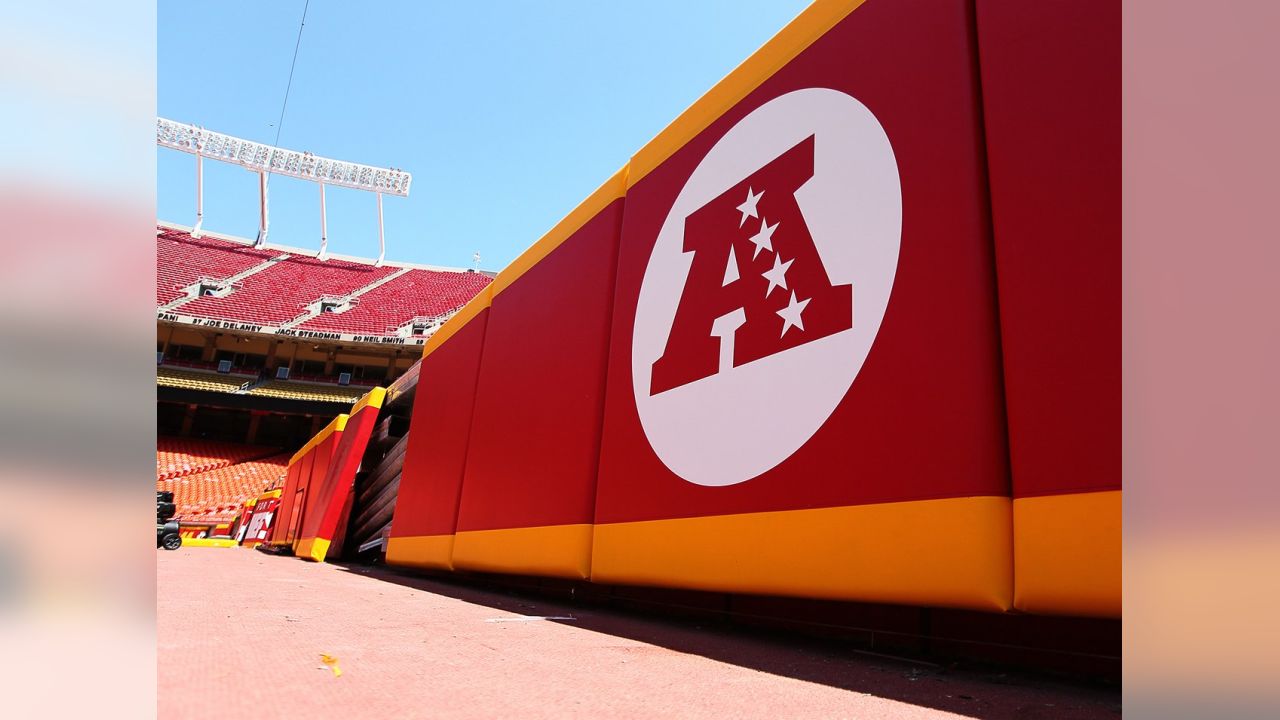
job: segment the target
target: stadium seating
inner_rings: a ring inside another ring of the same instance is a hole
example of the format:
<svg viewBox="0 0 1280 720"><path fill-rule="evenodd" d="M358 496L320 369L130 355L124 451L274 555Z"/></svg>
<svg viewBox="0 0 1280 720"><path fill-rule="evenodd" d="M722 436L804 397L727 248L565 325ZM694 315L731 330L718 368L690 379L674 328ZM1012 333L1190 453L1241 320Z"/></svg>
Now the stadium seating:
<svg viewBox="0 0 1280 720"><path fill-rule="evenodd" d="M390 334L393 330L416 317L432 317L444 315L465 304L493 280L489 277L479 273L414 269L360 296L355 306L342 313L324 313L299 325L302 329L360 334Z"/></svg>
<svg viewBox="0 0 1280 720"><path fill-rule="evenodd" d="M270 381L248 392L249 395L301 400L330 402L353 403L368 391L368 387L356 387L316 385L281 381Z"/></svg>
<svg viewBox="0 0 1280 720"><path fill-rule="evenodd" d="M184 296L183 289L204 277L224 279L249 269L282 253L272 250L256 250L246 245L205 236L198 239L183 231L158 226L157 243L157 259L156 298L157 305L163 305Z"/></svg>
<svg viewBox="0 0 1280 720"><path fill-rule="evenodd" d="M287 470L290 454L276 454L264 458L233 464L178 478L157 480L157 490L173 491L178 521L199 522L228 522L242 510L246 499L257 496L266 489L278 483Z"/></svg>
<svg viewBox="0 0 1280 720"><path fill-rule="evenodd" d="M226 375L179 368L159 366L157 370L157 384L161 386L213 392L234 392L246 383L252 381L255 377L244 375Z"/></svg>
<svg viewBox="0 0 1280 720"><path fill-rule="evenodd" d="M294 320L323 296L348 296L404 269L394 265L376 267L368 263L331 259L322 261L289 249L254 249L248 244L208 237L194 238L186 230L157 226L157 307L182 298L184 289L202 278L225 280L274 258L286 257L238 280L229 295L200 297L177 305L173 310L184 315L276 326ZM466 303L493 280L489 276L474 272L415 268L357 297L348 311L321 314L299 325L300 329L370 335L391 335L395 329L418 317L444 316Z"/></svg>
<svg viewBox="0 0 1280 720"><path fill-rule="evenodd" d="M278 325L294 319L306 311L306 306L324 296L340 296L352 293L400 269L392 266L376 267L372 265L333 259L322 261L312 258L294 256L244 278L235 290L223 297L202 297L182 305L177 311L187 315L273 325Z"/></svg>
<svg viewBox="0 0 1280 720"><path fill-rule="evenodd" d="M275 448L192 438L162 436L157 438L157 480L161 481L209 471L269 455L275 452Z"/></svg>

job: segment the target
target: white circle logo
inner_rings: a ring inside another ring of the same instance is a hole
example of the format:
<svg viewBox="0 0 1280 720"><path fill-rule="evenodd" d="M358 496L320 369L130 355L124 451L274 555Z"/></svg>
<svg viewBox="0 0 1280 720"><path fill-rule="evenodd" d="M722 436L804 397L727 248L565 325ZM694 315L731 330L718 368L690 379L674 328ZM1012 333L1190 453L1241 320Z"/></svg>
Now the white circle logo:
<svg viewBox="0 0 1280 720"><path fill-rule="evenodd" d="M871 111L855 98L833 89L809 88L779 96L746 116L717 142L687 180L659 232L638 295L632 347L632 375L635 400L645 436L660 459L677 476L701 486L726 486L749 480L773 468L803 446L826 421L852 385L876 338L892 289L899 254L902 214L898 169L888 137Z"/></svg>

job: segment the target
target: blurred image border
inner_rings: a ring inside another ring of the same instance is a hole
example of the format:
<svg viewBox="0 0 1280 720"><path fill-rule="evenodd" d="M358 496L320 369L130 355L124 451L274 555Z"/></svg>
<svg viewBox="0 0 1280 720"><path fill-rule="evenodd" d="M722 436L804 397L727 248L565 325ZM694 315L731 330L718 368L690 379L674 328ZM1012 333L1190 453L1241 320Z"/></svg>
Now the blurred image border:
<svg viewBox="0 0 1280 720"><path fill-rule="evenodd" d="M1275 717L1280 697L1273 675L1280 588L1279 380L1280 336L1275 189L1280 161L1280 102L1274 89L1280 6L1259 0L1237 0L1212 6L1183 0L1135 0L1124 4L1124 261L1125 709L1133 717ZM4 254L0 274L9 301L0 304L0 378L7 407L0 442L0 637L5 642L6 716L141 718L155 715L156 581L146 516L151 514L150 466L155 447L154 314L155 144L156 6L145 2L14 4L0 28L0 52L11 71L0 76L6 111L0 114L0 217Z"/></svg>
<svg viewBox="0 0 1280 720"><path fill-rule="evenodd" d="M0 154L0 282L6 290L0 310L0 396L6 400L0 435L0 621L6 717L57 717L143 718L155 716L155 565L146 516L151 513L151 468L155 447L155 398L152 290L154 279L155 168L156 6L145 2L94 3L74 0L53 4L7 3L0 38L3 150Z"/></svg>

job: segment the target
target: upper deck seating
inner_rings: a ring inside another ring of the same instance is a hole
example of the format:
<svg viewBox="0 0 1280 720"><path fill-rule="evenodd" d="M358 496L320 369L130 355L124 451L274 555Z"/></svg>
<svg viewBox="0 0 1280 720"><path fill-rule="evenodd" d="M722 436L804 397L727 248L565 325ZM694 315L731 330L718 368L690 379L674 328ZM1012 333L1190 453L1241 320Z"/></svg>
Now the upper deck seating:
<svg viewBox="0 0 1280 720"><path fill-rule="evenodd" d="M244 278L233 291L222 297L208 296L199 298L183 305L178 310L181 314L269 325L278 325L294 319L306 311L307 305L325 296L346 296L400 269L392 266L375 267L371 265L332 259L322 262L314 258L293 256Z"/></svg>
<svg viewBox="0 0 1280 720"><path fill-rule="evenodd" d="M323 313L299 325L303 329L360 334L385 335L416 317L437 317L450 312L465 304L492 282L491 278L481 273L414 269L358 297L355 306L341 313Z"/></svg>
<svg viewBox="0 0 1280 720"><path fill-rule="evenodd" d="M206 236L196 239L187 232L158 226L157 247L156 303L160 306L184 296L182 289L204 278L224 279L240 273L282 253L274 250L256 250L247 245Z"/></svg>

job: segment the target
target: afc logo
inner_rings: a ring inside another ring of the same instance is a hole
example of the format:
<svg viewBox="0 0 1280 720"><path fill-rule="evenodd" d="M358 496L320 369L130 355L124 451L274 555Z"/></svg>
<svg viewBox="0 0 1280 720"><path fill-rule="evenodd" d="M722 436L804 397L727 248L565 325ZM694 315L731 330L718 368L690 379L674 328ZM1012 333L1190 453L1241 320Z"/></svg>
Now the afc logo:
<svg viewBox="0 0 1280 720"><path fill-rule="evenodd" d="M654 364L650 391L652 395L853 327L851 285L831 285L794 195L813 175L814 136L810 136L686 218L683 251L693 253L692 264L662 357Z"/></svg>
<svg viewBox="0 0 1280 720"><path fill-rule="evenodd" d="M897 266L901 229L901 190L895 157L886 133L870 110L847 93L812 87L779 96L750 113L721 138L692 173L673 204L657 238L639 291L632 345L633 391L643 431L657 455L675 474L696 485L723 486L744 482L776 466L805 444L829 418L851 386L871 348L887 306Z"/></svg>

